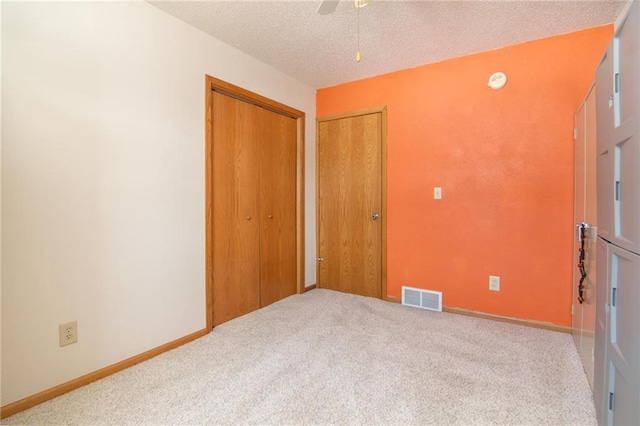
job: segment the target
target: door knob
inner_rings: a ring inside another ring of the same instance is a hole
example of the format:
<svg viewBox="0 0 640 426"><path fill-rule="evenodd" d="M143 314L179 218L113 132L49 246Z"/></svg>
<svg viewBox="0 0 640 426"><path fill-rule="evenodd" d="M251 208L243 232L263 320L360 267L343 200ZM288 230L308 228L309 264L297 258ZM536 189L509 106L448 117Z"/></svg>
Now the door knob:
<svg viewBox="0 0 640 426"><path fill-rule="evenodd" d="M268 215L267 217L270 219L274 218L273 217L273 215Z"/></svg>
<svg viewBox="0 0 640 426"><path fill-rule="evenodd" d="M249 220L247 221L251 220L251 216L246 216L246 220Z"/></svg>
<svg viewBox="0 0 640 426"><path fill-rule="evenodd" d="M379 214L377 213L375 213L371 215L372 220L377 220L379 218Z"/></svg>

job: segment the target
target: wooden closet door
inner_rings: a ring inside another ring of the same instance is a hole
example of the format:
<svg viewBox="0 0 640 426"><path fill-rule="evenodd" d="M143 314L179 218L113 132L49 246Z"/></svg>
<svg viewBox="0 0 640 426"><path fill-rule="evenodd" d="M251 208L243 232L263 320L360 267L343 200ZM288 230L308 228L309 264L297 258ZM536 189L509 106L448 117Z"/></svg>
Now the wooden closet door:
<svg viewBox="0 0 640 426"><path fill-rule="evenodd" d="M264 109L261 111L260 130L260 206L260 284L261 306L268 305L296 293L296 159L297 123L295 119Z"/></svg>
<svg viewBox="0 0 640 426"><path fill-rule="evenodd" d="M259 226L260 220L258 207L260 166L259 161L259 130L256 125L261 119L262 109L256 106L219 93L213 92L213 195L213 325L215 326L260 308L259 277Z"/></svg>

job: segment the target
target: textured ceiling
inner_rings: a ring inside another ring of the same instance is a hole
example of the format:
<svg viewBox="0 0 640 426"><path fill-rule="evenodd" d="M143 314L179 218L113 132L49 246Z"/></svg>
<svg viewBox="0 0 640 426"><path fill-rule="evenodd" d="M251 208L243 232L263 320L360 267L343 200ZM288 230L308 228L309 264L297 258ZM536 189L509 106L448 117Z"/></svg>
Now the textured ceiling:
<svg viewBox="0 0 640 426"><path fill-rule="evenodd" d="M624 6L624 2L612 0L590 1L391 1L373 0L370 5L360 10L360 50L363 58L359 64L354 60L357 47L357 10L351 0L340 1L334 13L325 16L315 13L321 1L150 1L153 5L264 62L314 88L320 88L407 68L609 23L613 22Z"/></svg>

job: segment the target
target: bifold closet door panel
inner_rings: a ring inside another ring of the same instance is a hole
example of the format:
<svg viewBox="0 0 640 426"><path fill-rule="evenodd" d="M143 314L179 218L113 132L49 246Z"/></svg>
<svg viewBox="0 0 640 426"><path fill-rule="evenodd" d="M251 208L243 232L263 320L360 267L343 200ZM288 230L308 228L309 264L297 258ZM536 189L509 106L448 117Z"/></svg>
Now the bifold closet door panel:
<svg viewBox="0 0 640 426"><path fill-rule="evenodd" d="M296 293L296 165L297 123L295 119L267 110L261 110L262 120L260 146L260 221L261 225L260 238L260 284L261 306L268 305Z"/></svg>
<svg viewBox="0 0 640 426"><path fill-rule="evenodd" d="M213 314L214 326L260 308L259 277L259 203L259 146L254 142L259 136L254 124L261 119L261 108L251 104L214 92L213 99L213 236Z"/></svg>

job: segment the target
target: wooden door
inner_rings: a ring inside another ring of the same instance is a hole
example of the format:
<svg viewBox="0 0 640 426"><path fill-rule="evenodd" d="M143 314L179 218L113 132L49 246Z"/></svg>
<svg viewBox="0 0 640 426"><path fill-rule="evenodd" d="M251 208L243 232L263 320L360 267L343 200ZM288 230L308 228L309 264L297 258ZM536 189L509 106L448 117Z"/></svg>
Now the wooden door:
<svg viewBox="0 0 640 426"><path fill-rule="evenodd" d="M367 114L318 122L318 283L319 287L374 297L382 298L382 254L382 225L383 221L382 200L383 179L382 154L383 121L381 112Z"/></svg>
<svg viewBox="0 0 640 426"><path fill-rule="evenodd" d="M262 108L219 93L213 92L213 122L212 127L213 149L213 186L212 203L214 228L212 237L213 241L213 326L217 325L260 308L259 265L259 176L260 178L259 145L255 143L259 136L258 129L254 124L260 121Z"/></svg>
<svg viewBox="0 0 640 426"><path fill-rule="evenodd" d="M260 157L260 286L261 306L265 306L296 293L296 150L297 124L295 119L262 108L260 124Z"/></svg>

